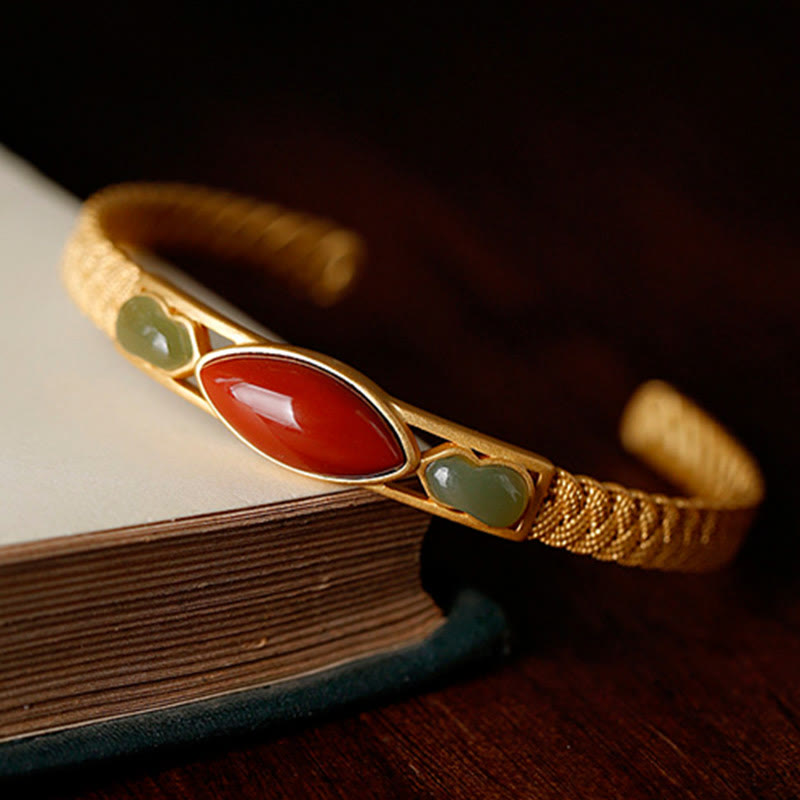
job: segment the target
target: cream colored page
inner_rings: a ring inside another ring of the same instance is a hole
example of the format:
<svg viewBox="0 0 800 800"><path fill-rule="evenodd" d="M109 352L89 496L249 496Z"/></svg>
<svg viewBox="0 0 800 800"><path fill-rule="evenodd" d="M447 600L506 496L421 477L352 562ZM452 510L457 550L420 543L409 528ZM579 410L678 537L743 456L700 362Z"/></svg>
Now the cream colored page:
<svg viewBox="0 0 800 800"><path fill-rule="evenodd" d="M79 202L0 147L0 341L4 342L0 426L0 546L59 536L165 520L328 493L339 489L336 485L299 476L265 461L231 435L221 423L145 376L116 352L112 342L73 306L61 284L58 269L62 246L76 219Z"/></svg>

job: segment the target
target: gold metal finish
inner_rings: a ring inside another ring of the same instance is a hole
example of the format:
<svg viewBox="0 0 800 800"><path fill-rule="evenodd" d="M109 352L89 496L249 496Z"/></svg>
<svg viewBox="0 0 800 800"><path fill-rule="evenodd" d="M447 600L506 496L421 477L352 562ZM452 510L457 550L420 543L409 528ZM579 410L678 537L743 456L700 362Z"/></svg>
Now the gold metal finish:
<svg viewBox="0 0 800 800"><path fill-rule="evenodd" d="M431 414L392 397L355 370L325 355L268 341L203 304L165 280L143 271L127 251L176 247L195 249L223 260L243 261L276 274L316 303L330 304L347 290L361 267L364 249L360 237L329 222L228 193L178 184L129 184L109 188L88 199L64 253L63 279L76 304L114 340L117 312L128 299L142 293L155 297L174 318L191 326L195 351L190 363L171 375L124 351L126 357L160 383L211 414L215 411L191 377L205 362L235 352L277 354L309 363L346 382L374 406L396 433L407 457L404 466L389 475L342 481L358 485L426 511L510 540L532 539L604 560L643 567L697 571L719 567L734 556L763 496L763 480L754 458L710 416L666 383L655 380L643 385L632 398L622 418L621 435L624 446L692 495L680 498L648 493L568 473L545 458ZM423 469L434 459L456 451L477 463L502 463L522 473L531 491L529 506L512 528L497 529L435 500L428 492ZM420 454L411 428L441 440L436 446ZM211 350L209 330L233 342L231 347Z"/></svg>

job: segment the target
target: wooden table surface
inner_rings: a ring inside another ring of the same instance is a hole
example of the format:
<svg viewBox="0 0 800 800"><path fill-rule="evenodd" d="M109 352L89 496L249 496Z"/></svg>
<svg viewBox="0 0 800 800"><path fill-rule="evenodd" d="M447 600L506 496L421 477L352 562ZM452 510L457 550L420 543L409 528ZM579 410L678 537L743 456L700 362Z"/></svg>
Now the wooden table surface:
<svg viewBox="0 0 800 800"><path fill-rule="evenodd" d="M239 298L248 309L297 344L321 349L359 368L398 397L544 454L571 470L649 487L655 479L622 455L614 440L617 415L636 382L656 375L674 382L718 415L759 455L767 476L769 499L738 562L720 575L686 576L627 570L531 545L512 545L435 520L425 552L425 575L432 585L455 576L500 597L514 622L516 651L510 660L384 707L367 708L274 737L64 774L48 791L63 798L381 797L636 798L792 798L800 795L800 603L797 452L800 399L800 138L795 19L787 12L673 11L667 6L614 3L615 12L582 2L545 13L386 9L350 15L343 10L221 11L205 17L193 8L105 7L99 16L35 4L2 51L13 73L0 122L0 137L79 195L121 178L177 178L237 188L334 218L363 232L370 246L371 267L355 293L336 309L308 309L264 286ZM205 279L236 297L236 283L222 273ZM20 787L27 798L46 786Z"/></svg>

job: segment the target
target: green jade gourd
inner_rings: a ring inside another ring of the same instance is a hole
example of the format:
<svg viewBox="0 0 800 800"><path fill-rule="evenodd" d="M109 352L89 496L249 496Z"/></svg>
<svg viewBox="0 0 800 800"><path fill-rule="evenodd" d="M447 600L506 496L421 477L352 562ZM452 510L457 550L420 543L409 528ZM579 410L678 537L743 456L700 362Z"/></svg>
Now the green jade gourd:
<svg viewBox="0 0 800 800"><path fill-rule="evenodd" d="M425 470L425 477L431 496L443 504L470 515L489 526L504 528L514 525L524 513L530 498L529 487L523 476L516 469L500 464L476 464L466 457L456 454L437 459L428 464Z"/></svg>

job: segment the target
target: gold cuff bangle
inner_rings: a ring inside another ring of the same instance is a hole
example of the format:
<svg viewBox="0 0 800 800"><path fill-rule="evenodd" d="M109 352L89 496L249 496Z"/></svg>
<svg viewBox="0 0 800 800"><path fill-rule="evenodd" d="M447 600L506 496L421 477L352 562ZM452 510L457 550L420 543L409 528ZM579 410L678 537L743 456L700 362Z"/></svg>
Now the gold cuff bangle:
<svg viewBox="0 0 800 800"><path fill-rule="evenodd" d="M518 541L531 539L620 564L662 569L698 571L719 567L734 556L763 496L763 479L754 458L727 432L695 404L661 381L650 381L636 390L621 419L622 445L691 495L670 498L570 474L541 456L442 419L392 397L355 370L322 354L270 341L227 318L135 263L132 250L190 249L221 259L248 263L277 275L318 303L333 303L348 287L361 266L364 250L359 237L324 220L225 192L177 184L123 184L97 193L86 202L63 256L63 279L74 301L138 368L203 409L218 416L235 434L262 455L300 473L361 487L491 534ZM412 428L438 441L421 453ZM208 332L216 332L232 344L212 349Z"/></svg>

